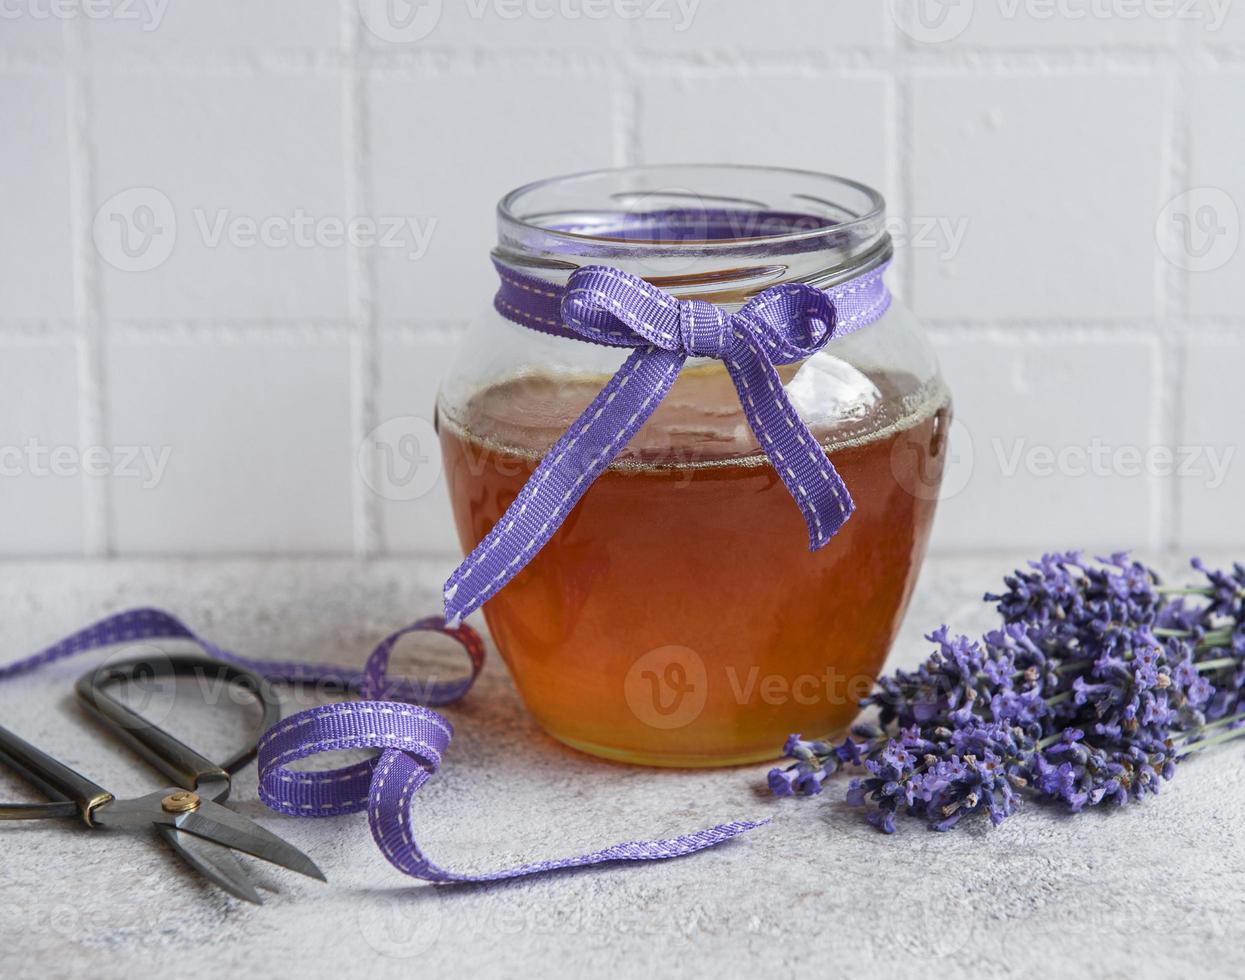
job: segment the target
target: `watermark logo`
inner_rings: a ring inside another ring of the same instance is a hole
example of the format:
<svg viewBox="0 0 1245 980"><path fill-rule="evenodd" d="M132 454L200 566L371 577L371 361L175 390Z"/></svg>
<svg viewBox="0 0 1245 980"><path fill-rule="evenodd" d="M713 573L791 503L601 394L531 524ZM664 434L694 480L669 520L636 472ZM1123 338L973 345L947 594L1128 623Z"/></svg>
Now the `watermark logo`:
<svg viewBox="0 0 1245 980"><path fill-rule="evenodd" d="M1038 479L1059 478L1174 478L1198 481L1209 490L1218 490L1227 481L1236 446L1169 445L1114 445L1096 436L1084 445L1071 444L1059 447L1031 441L1022 437L1009 440L995 438L991 440L996 462L1003 477L1010 478L1022 473Z"/></svg>
<svg viewBox="0 0 1245 980"><path fill-rule="evenodd" d="M52 936L65 942L76 943L90 941L88 937L103 937L116 929L115 911L107 902L54 901L49 898L46 880L40 877L20 874L12 861L6 861L5 886L11 897L0 903L0 940L7 949L16 949L17 939L24 935Z"/></svg>
<svg viewBox="0 0 1245 980"><path fill-rule="evenodd" d="M542 23L552 21L646 21L669 24L675 33L682 33L691 27L701 0L461 0L459 11L476 23L492 18L504 23L526 20ZM411 44L428 38L440 24L443 11L442 0L359 0L360 13L368 30L382 41L398 44Z"/></svg>
<svg viewBox="0 0 1245 980"><path fill-rule="evenodd" d="M708 691L708 679L705 663L696 651L686 646L668 645L650 651L637 658L624 678L624 695L629 708L638 720L652 728L667 730L682 728L696 720L705 708Z"/></svg>
<svg viewBox="0 0 1245 980"><path fill-rule="evenodd" d="M924 44L936 44L949 42L960 36L969 25L974 15L974 0L890 0L891 15L899 29L911 39Z"/></svg>
<svg viewBox="0 0 1245 980"><path fill-rule="evenodd" d="M886 227L896 249L927 250L936 252L939 260L950 261L957 257L965 241L970 225L970 219L966 217L932 216L915 216L911 218L893 216L886 219Z"/></svg>
<svg viewBox="0 0 1245 980"><path fill-rule="evenodd" d="M1235 446L1112 443L1096 435L1081 443L1051 444L1023 436L1005 437L995 436L978 448L968 427L956 419L947 426L936 424L933 436L919 426L897 435L891 451L891 472L900 488L920 500L948 500L962 493L980 469L1008 480L1019 477L1041 480L1116 479L1174 479L1196 483L1214 492L1228 481L1235 453Z"/></svg>
<svg viewBox="0 0 1245 980"><path fill-rule="evenodd" d="M74 20L130 22L137 23L145 34L160 28L170 0L0 0L0 20L67 21Z"/></svg>
<svg viewBox="0 0 1245 980"><path fill-rule="evenodd" d="M102 446L46 445L35 436L22 445L0 445L0 478L11 477L107 477L139 480L142 489L151 489L161 483L173 450L168 446Z"/></svg>
<svg viewBox="0 0 1245 980"><path fill-rule="evenodd" d="M1207 32L1216 32L1222 27L1233 0L994 0L993 4L985 5L994 16L1004 21L1052 22L1057 21L1079 22L1088 20L1117 21L1196 22L1202 24ZM966 30L976 13L976 0L890 0L891 14L899 29L909 37L922 44L939 44L954 40Z"/></svg>
<svg viewBox="0 0 1245 980"><path fill-rule="evenodd" d="M628 224L587 230L610 237L633 238L664 247L643 249L638 257L638 265L642 275L654 278L676 276L694 267L700 259L695 249L685 246L707 240L738 237L752 237L766 233L765 229L755 224L758 220L742 210L733 212L685 187L672 186L623 193L618 202L620 210L631 216Z"/></svg>
<svg viewBox="0 0 1245 980"><path fill-rule="evenodd" d="M381 40L396 44L415 43L428 37L436 28L440 22L443 11L443 0L359 0L359 9L364 23L370 32Z"/></svg>
<svg viewBox="0 0 1245 980"><path fill-rule="evenodd" d="M177 222L173 203L162 191L151 187L132 187L113 195L96 211L92 231L94 243L100 256L113 267L126 272L144 272L158 268L171 256L177 239Z"/></svg>
<svg viewBox="0 0 1245 980"><path fill-rule="evenodd" d="M294 247L334 249L349 246L359 248L406 249L408 259L419 260L427 251L437 224L436 217L425 221L409 216L356 216L346 219L334 215L316 216L299 207L287 215L270 215L262 217L235 213L227 209L196 209L192 212L200 238L207 247L216 248L224 241L241 250L259 247L274 249Z"/></svg>
<svg viewBox="0 0 1245 980"><path fill-rule="evenodd" d="M110 695L140 717L135 726L141 728L150 725L161 727L174 716L177 704L177 682L169 656L158 646L143 643L128 645L110 652L96 669L96 676ZM117 679L108 680L115 667ZM134 660L140 661L132 666L128 663ZM122 721L123 728L129 725Z"/></svg>
<svg viewBox="0 0 1245 980"><path fill-rule="evenodd" d="M971 480L974 466L974 444L968 429L957 419L951 419L947 411L941 411L934 416L933 432L926 430L924 426L913 427L899 433L892 445L890 460L892 475L903 490L918 500L945 500L955 497L965 489Z"/></svg>
<svg viewBox="0 0 1245 980"><path fill-rule="evenodd" d="M1160 22L1203 22L1208 33L1217 31L1222 27L1232 0L997 0L999 14L1006 19L1017 19L1022 16L1032 21L1050 21L1058 19L1069 21L1100 20L1136 21L1142 19Z"/></svg>
<svg viewBox="0 0 1245 980"><path fill-rule="evenodd" d="M435 887L415 890L401 889L386 897L378 906L374 903L360 904L357 913L357 921L360 933L369 947L381 955L393 958L407 959L426 953L438 940L442 932L443 918L439 893Z"/></svg>
<svg viewBox="0 0 1245 980"><path fill-rule="evenodd" d="M434 426L427 419L417 416L400 416L386 421L375 427L361 443L356 457L357 468L366 485L379 496L387 500L406 501L423 497L437 486L441 473L437 449L438 439Z"/></svg>
<svg viewBox="0 0 1245 980"><path fill-rule="evenodd" d="M408 215L352 215L314 214L299 206L286 213L255 215L237 212L230 208L190 208L189 232L206 248L215 249L227 245L237 249L332 249L351 248L405 251L411 261L420 260L429 250L438 221L434 216L423 219ZM178 239L178 220L174 202L159 189L138 186L119 192L98 208L93 225L93 238L100 256L111 266L126 272L146 272L160 267L170 256Z"/></svg>
<svg viewBox="0 0 1245 980"><path fill-rule="evenodd" d="M1192 272L1213 271L1226 265L1236 254L1240 239L1240 215L1235 200L1223 189L1215 187L1198 187L1183 192L1168 202L1159 213L1155 227L1156 242L1165 259L1178 268Z"/></svg>

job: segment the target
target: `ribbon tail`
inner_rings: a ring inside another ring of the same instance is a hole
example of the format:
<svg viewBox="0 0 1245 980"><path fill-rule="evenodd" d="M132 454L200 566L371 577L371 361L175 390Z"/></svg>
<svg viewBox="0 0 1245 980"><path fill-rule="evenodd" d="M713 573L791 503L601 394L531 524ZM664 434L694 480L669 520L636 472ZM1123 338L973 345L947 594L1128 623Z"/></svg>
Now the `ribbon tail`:
<svg viewBox="0 0 1245 980"><path fill-rule="evenodd" d="M412 797L433 773L422 753L388 748L379 759L371 783L368 808L370 827L380 849L396 868L411 877L434 882L491 882L611 862L663 860L682 856L715 846L765 824L770 821L738 821L717 825L686 835L665 839L624 842L585 855L527 863L504 869L480 873L462 873L442 867L429 860L416 843Z"/></svg>
<svg viewBox="0 0 1245 980"><path fill-rule="evenodd" d="M604 471L664 399L686 359L684 354L648 345L633 352L589 406L545 456L519 494L494 527L449 578L444 586L445 616L450 625L458 624L506 585L549 540L593 481Z"/></svg>
<svg viewBox="0 0 1245 980"><path fill-rule="evenodd" d="M808 529L810 550L818 550L828 542L848 520L854 510L854 503L846 485L821 446L790 403L776 369L760 347L758 340L742 330L726 363L748 420L761 445L801 511Z"/></svg>
<svg viewBox="0 0 1245 980"><path fill-rule="evenodd" d="M208 657L236 665L272 682L311 683L341 687L369 697L386 697L424 704L444 705L461 699L473 685L484 664L485 653L482 638L468 626L449 628L439 616L426 617L390 635L371 653L364 671L349 666L293 661L263 660L243 656L214 644L190 629L178 618L159 609L143 607L113 614L26 658L0 666L0 681L84 652L143 641L184 640L197 645ZM390 652L400 638L412 632L432 630L450 636L462 646L470 659L470 671L461 677L441 680L436 677L387 679L386 673Z"/></svg>
<svg viewBox="0 0 1245 980"><path fill-rule="evenodd" d="M209 654L224 659L219 649L199 639L181 621L169 614L155 608L137 608L106 617L84 628L37 653L0 667L0 680L15 676L80 653L121 643L134 643L150 639L184 638L199 643Z"/></svg>
<svg viewBox="0 0 1245 980"><path fill-rule="evenodd" d="M258 746L261 800L275 811L302 817L327 817L366 810L374 840L391 864L406 875L433 882L488 882L610 862L660 860L677 857L712 847L765 824L769 820L730 822L673 838L622 843L580 856L534 862L485 873L460 873L434 864L417 844L413 806L415 793L439 770L454 731L444 717L429 709L386 701L358 701L316 707L287 718L265 734ZM381 749L379 757L338 769L320 770L293 769L292 764L327 751Z"/></svg>

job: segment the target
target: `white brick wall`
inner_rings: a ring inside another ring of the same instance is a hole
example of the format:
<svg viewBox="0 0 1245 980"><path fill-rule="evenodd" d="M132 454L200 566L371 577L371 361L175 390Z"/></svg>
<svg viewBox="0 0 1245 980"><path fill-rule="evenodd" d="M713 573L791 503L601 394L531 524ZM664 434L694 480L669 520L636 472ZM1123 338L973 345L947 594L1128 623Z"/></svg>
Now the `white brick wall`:
<svg viewBox="0 0 1245 980"><path fill-rule="evenodd" d="M606 165L703 159L781 164L845 173L886 193L902 239L894 282L933 334L958 406L954 466L935 539L939 548L1245 545L1245 461L1233 458L1245 420L1245 252L1238 245L1245 202L1245 0L457 0L136 0L9 0L0 11L0 449L0 555L116 555L176 553L392 553L455 548L440 479L409 501L374 491L382 465L371 431L412 435L419 455L437 456L428 434L435 386L466 317L489 296L494 201L505 189L541 176ZM405 222L401 248L361 248L342 241L344 225L362 217ZM124 217L142 222L150 246L120 236ZM261 229L298 232L302 242L256 242Z"/></svg>

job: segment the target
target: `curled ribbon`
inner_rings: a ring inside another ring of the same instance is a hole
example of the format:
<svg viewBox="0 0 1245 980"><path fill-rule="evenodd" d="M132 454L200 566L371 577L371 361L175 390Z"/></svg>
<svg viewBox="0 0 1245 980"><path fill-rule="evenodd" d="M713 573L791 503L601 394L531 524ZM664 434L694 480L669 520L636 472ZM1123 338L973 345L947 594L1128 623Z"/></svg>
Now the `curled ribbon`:
<svg viewBox="0 0 1245 980"><path fill-rule="evenodd" d="M508 583L556 532L572 508L663 401L688 356L721 359L733 380L749 425L806 519L811 551L822 547L849 518L855 505L840 475L788 399L775 366L804 360L832 340L877 319L888 308L890 296L882 280L885 264L828 291L801 283L786 283L766 289L733 314L705 301L680 300L640 278L608 266L585 266L573 272L564 290L496 264L503 283L494 304L505 317L536 329L603 345L636 348L595 399L546 454L508 510L446 582L444 594L447 622L458 623Z"/></svg>
<svg viewBox="0 0 1245 980"><path fill-rule="evenodd" d="M717 844L768 822L739 821L664 840L626 842L582 856L539 862L483 874L456 873L430 863L414 840L413 795L439 768L454 731L448 720L432 709L411 703L446 704L465 696L482 668L486 653L480 636L470 626L449 627L440 616L424 618L386 637L371 653L362 672L348 667L291 661L265 661L241 656L200 637L175 616L156 608L137 608L109 616L28 657L0 667L0 681L79 653L121 643L158 639L178 639L192 642L212 657L242 666L270 681L339 684L362 695L363 700L324 705L298 712L264 732L257 746L260 797L270 809L299 817L337 816L366 809L373 838L392 865L407 875L434 882L492 881L605 862L665 859L689 854ZM399 638L420 631L434 631L455 639L467 653L472 668L465 678L424 683L386 678L390 655ZM380 749L380 756L333 770L293 770L289 764L318 754L345 749Z"/></svg>

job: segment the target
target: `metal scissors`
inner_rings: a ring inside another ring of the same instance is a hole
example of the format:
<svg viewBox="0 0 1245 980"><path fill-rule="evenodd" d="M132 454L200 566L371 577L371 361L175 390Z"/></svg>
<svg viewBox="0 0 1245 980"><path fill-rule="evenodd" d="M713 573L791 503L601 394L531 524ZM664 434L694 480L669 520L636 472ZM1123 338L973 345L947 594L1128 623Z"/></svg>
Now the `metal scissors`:
<svg viewBox="0 0 1245 980"><path fill-rule="evenodd" d="M256 674L239 666L195 655L143 656L109 664L84 674L74 686L80 703L105 727L177 784L134 799L121 799L0 726L0 758L54 802L39 804L0 804L0 820L80 817L89 828L136 830L154 828L192 868L233 895L259 905L263 900L233 852L241 852L323 881L325 876L305 854L244 816L223 805L231 789L231 776L255 757L255 741L219 766L151 723L110 694L107 688L119 682L162 676L189 676L241 685L255 697L263 711L262 732L279 720L279 708L270 685Z"/></svg>

